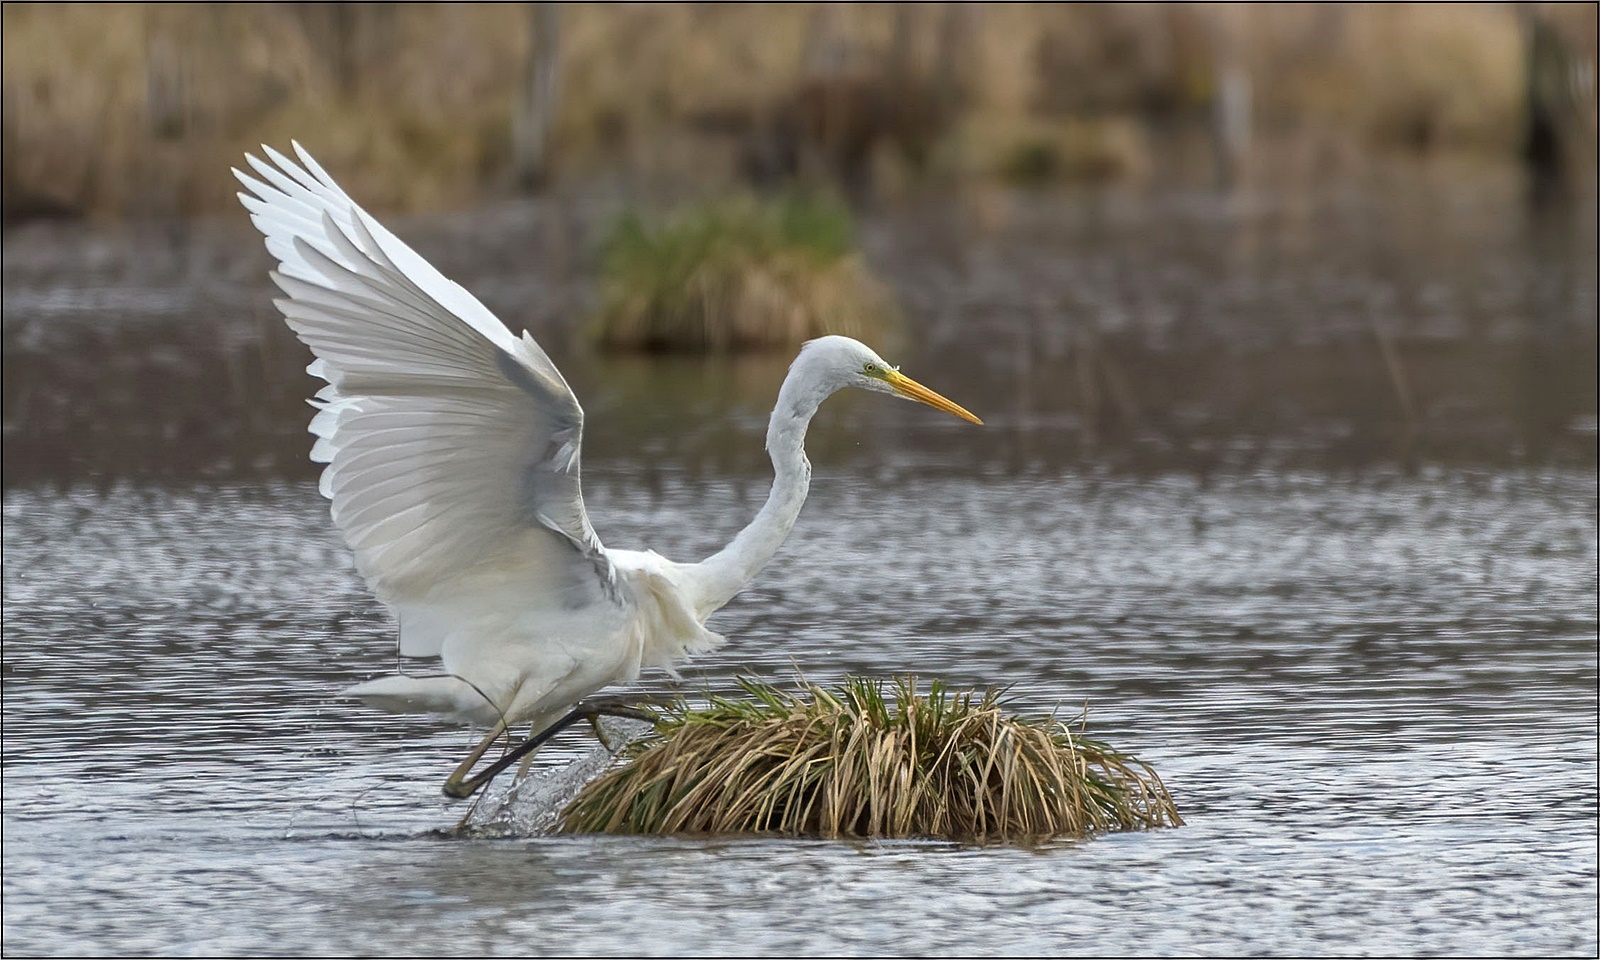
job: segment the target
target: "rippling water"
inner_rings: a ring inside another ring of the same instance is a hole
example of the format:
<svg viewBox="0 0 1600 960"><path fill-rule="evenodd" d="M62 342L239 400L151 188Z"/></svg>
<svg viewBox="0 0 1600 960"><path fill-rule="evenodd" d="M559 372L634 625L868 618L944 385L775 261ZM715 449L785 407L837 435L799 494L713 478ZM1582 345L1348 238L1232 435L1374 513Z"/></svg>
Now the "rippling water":
<svg viewBox="0 0 1600 960"><path fill-rule="evenodd" d="M1267 476L1226 479L868 480L821 476L796 535L761 581L718 618L733 643L688 671L685 691L726 690L739 671L940 675L958 684L1013 683L1020 709L1087 708L1091 729L1153 763L1166 779L1190 826L1021 852L940 845L613 839L445 840L435 832L460 816L436 791L468 740L462 732L368 713L330 696L340 685L391 667L389 628L364 594L309 484L14 492L6 497L6 939L8 952L908 952L1104 953L1108 943L1135 952L1573 953L1595 949L1595 510L1593 473L1346 477ZM589 484L607 542L702 552L755 508L760 489L675 482L641 498L636 476L600 473ZM576 735L543 761L553 769L592 748Z"/></svg>
<svg viewBox="0 0 1600 960"><path fill-rule="evenodd" d="M814 489L794 536L762 578L713 622L732 642L671 680L642 677L645 692L731 692L736 675L920 674L968 687L1008 683L1019 711L1086 711L1089 730L1151 763L1167 781L1188 826L1022 850L938 844L537 837L465 840L448 831L466 810L437 791L472 735L428 721L380 716L332 696L343 685L393 668L393 631L354 573L305 466L304 359L263 306L259 256L226 229L178 254L156 244L143 273L114 238L7 233L4 551L4 950L8 955L93 953L794 954L1595 954L1596 948L1596 522L1593 213L1556 241L1500 187L1236 209L1179 199L1153 209L1102 203L1008 207L1010 224L951 253L912 215L873 224L868 241L927 336L904 346L909 371L988 418L984 431L874 396L831 400L813 433ZM559 327L544 328L591 414L585 489L603 540L686 559L713 551L753 514L766 490L759 436L780 363L597 362L569 349ZM542 275L516 287L517 211L415 226L451 270L479 256L445 241L504 237L469 283L499 309L533 290L546 311L582 301L569 281ZM574 732L541 753L539 776L570 788L569 763L596 761L591 740ZM1407 415L1374 330L1391 331L1411 389Z"/></svg>

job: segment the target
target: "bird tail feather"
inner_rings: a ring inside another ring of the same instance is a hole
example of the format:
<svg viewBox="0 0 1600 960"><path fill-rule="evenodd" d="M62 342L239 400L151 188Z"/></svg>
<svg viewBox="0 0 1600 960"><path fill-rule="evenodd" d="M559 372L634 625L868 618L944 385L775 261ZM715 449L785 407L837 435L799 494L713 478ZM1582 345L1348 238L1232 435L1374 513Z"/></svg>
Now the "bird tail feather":
<svg viewBox="0 0 1600 960"><path fill-rule="evenodd" d="M444 715L480 724L491 724L498 718L498 710L479 690L461 678L451 675L420 677L389 675L346 688L340 695L361 700L366 705L392 713L419 713Z"/></svg>

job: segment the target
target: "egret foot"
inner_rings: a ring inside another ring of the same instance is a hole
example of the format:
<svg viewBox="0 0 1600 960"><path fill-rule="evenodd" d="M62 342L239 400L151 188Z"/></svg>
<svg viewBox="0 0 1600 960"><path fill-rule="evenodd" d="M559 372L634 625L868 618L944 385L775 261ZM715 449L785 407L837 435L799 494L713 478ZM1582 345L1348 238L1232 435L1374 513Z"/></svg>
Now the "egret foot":
<svg viewBox="0 0 1600 960"><path fill-rule="evenodd" d="M598 717L609 716L653 722L657 719L653 713L615 697L600 697L582 701L558 721L507 752L474 776L466 776L495 738L506 728L500 723L446 781L443 790L446 795L458 799L469 797L518 760L531 753L557 734L579 721L587 720L598 729Z"/></svg>
<svg viewBox="0 0 1600 960"><path fill-rule="evenodd" d="M601 712L587 714L586 718L598 742L609 752L614 754L618 751L605 732L600 722ZM536 756L537 750L531 750L523 757L515 775L515 781L519 782L527 777ZM626 706L626 702L619 699L615 702L622 706ZM530 735L538 732L530 729Z"/></svg>

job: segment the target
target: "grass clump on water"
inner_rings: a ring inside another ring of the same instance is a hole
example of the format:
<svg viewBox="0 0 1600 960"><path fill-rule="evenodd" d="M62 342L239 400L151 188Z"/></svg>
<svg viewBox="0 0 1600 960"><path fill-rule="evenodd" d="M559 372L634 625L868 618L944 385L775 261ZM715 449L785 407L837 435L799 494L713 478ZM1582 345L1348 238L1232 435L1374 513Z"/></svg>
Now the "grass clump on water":
<svg viewBox="0 0 1600 960"><path fill-rule="evenodd" d="M1022 719L1005 713L999 692L953 692L937 681L921 696L912 676L892 682L850 677L832 690L808 684L793 694L759 681L740 680L750 699L715 698L699 709L680 703L665 709L653 735L632 747L630 761L587 784L562 813L563 832L746 834L825 837L938 838L969 842L1036 841L1182 824L1163 783L1146 764L1074 733L1058 719Z"/></svg>
<svg viewBox="0 0 1600 960"><path fill-rule="evenodd" d="M831 333L878 341L894 315L884 288L870 275L854 246L854 221L843 203L820 196L795 194L771 201L744 196L705 203L653 224L635 214L624 215L612 228L602 253L602 304L593 328L602 347L619 351L712 353L792 348L805 340Z"/></svg>

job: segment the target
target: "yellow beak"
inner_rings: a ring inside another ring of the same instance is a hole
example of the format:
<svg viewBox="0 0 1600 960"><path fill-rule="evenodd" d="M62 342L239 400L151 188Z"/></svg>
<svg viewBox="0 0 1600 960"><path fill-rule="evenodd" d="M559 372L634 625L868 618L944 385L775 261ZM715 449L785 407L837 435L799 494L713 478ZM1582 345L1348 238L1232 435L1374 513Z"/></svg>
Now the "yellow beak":
<svg viewBox="0 0 1600 960"><path fill-rule="evenodd" d="M975 424L982 425L983 421L959 405L895 370L889 370L884 374L884 379L898 395L920 402Z"/></svg>

